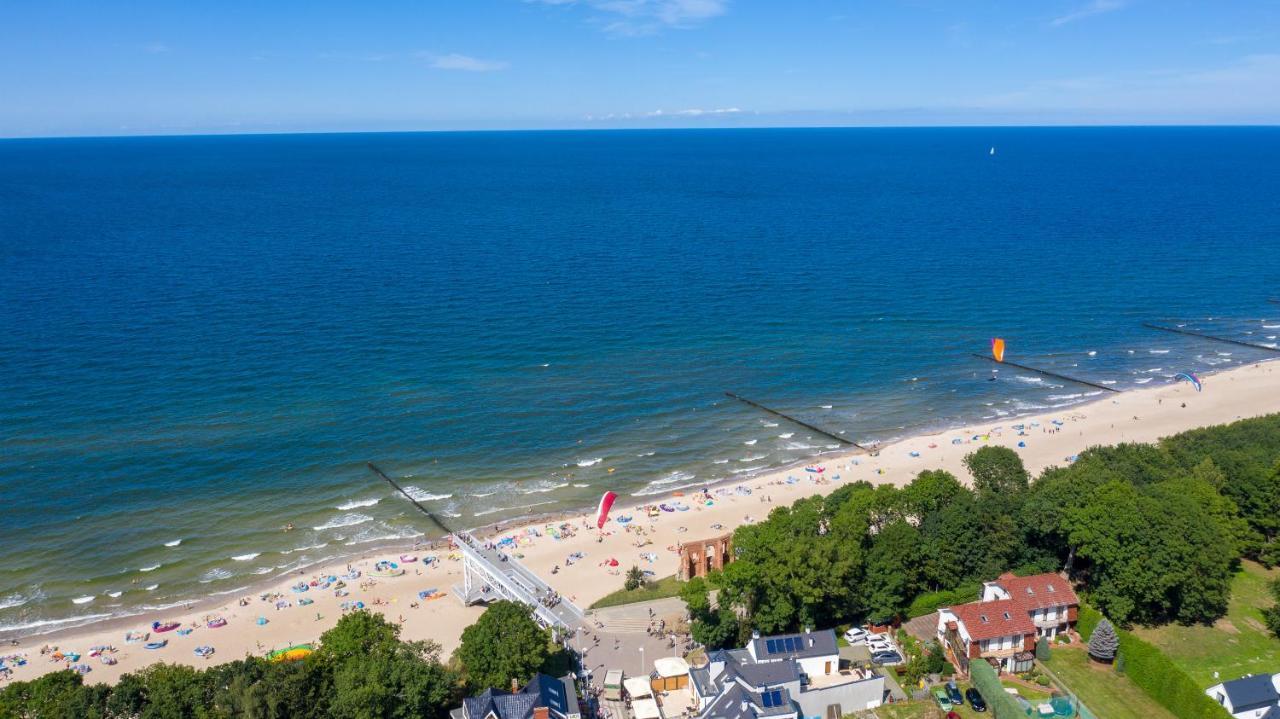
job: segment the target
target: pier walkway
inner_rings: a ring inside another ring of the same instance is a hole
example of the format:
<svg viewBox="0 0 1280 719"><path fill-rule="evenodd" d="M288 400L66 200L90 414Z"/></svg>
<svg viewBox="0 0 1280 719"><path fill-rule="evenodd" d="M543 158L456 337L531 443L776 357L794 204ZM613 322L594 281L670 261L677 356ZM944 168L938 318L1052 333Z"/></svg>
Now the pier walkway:
<svg viewBox="0 0 1280 719"><path fill-rule="evenodd" d="M465 533L455 532L451 536L463 559L463 582L453 587L454 594L465 604L488 603L502 599L520 602L534 608L535 616L547 626L558 627L571 631L578 629L582 624L583 612L569 600L558 595L543 580L512 557L496 549L488 548Z"/></svg>

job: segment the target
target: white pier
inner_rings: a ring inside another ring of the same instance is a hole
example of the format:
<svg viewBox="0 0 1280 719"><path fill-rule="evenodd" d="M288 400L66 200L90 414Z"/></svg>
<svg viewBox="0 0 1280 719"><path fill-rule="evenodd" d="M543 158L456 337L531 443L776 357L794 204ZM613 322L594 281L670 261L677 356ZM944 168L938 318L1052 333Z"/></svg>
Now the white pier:
<svg viewBox="0 0 1280 719"><path fill-rule="evenodd" d="M583 619L583 612L566 598L558 597L545 582L515 559L495 549L488 549L465 533L455 533L450 535L463 558L463 583L452 588L454 593L465 605L484 604L499 600L517 601L534 608L536 618L545 625L573 630L579 627Z"/></svg>

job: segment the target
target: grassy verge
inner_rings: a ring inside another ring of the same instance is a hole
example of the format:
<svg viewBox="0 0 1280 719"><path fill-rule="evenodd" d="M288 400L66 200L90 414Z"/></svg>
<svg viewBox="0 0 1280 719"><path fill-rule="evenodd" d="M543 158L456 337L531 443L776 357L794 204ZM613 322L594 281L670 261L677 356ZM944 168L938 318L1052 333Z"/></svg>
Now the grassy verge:
<svg viewBox="0 0 1280 719"><path fill-rule="evenodd" d="M1268 635L1260 610L1273 604L1267 590L1267 583L1280 574L1280 570L1268 570L1253 562L1244 562L1242 570L1233 579L1228 615L1211 626L1192 626L1170 625L1153 628L1139 628L1132 633L1157 646L1173 662L1201 686L1206 688L1222 680L1234 679L1251 673L1273 673L1280 664L1280 641ZM1213 678L1216 671L1221 678Z"/></svg>
<svg viewBox="0 0 1280 719"><path fill-rule="evenodd" d="M1170 712L1158 704L1127 677L1116 673L1112 669L1091 664L1083 648L1055 648L1051 659L1044 664L1101 719L1177 719Z"/></svg>
<svg viewBox="0 0 1280 719"><path fill-rule="evenodd" d="M597 609L659 599L678 596L682 585L673 575L648 583L639 589L631 590L622 589L609 594L592 604L590 609Z"/></svg>

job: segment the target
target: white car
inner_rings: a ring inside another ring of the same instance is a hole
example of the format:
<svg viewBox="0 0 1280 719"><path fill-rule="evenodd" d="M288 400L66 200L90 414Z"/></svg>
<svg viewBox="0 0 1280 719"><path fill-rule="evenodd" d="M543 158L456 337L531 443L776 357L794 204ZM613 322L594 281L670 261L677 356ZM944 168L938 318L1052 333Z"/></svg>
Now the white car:
<svg viewBox="0 0 1280 719"><path fill-rule="evenodd" d="M864 643L868 637L868 633L865 629L858 627L852 627L843 634L845 640L850 644L857 644Z"/></svg>
<svg viewBox="0 0 1280 719"><path fill-rule="evenodd" d="M866 639L865 644L873 653L881 651L897 651L896 644L883 636L873 635Z"/></svg>

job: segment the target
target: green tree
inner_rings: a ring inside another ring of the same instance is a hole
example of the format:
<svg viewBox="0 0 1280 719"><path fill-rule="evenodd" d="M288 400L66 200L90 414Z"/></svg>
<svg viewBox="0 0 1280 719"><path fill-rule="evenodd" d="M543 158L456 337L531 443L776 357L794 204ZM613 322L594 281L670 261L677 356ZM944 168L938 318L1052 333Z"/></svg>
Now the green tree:
<svg viewBox="0 0 1280 719"><path fill-rule="evenodd" d="M438 660L439 645L432 642L397 643L390 651L382 651L346 661L334 671L332 695L327 707L327 715L336 719L407 719L444 717L455 701L457 680Z"/></svg>
<svg viewBox="0 0 1280 719"><path fill-rule="evenodd" d="M940 510L968 491L953 474L944 470L927 470L919 473L915 479L901 490L903 507L918 520Z"/></svg>
<svg viewBox="0 0 1280 719"><path fill-rule="evenodd" d="M1278 638L1280 638L1280 579L1275 579L1269 585L1269 590L1272 598L1275 603L1272 606L1262 609L1262 612L1266 626L1271 633Z"/></svg>
<svg viewBox="0 0 1280 719"><path fill-rule="evenodd" d="M339 619L335 626L321 635L321 645L317 653L318 659L339 663L355 657L389 651L399 642L400 627L388 621L381 615L365 610L347 613Z"/></svg>
<svg viewBox="0 0 1280 719"><path fill-rule="evenodd" d="M1010 448L997 446L985 446L965 456L964 463L973 478L974 489L980 494L999 495L1016 495L1027 489L1030 477L1017 453Z"/></svg>
<svg viewBox="0 0 1280 719"><path fill-rule="evenodd" d="M1089 638L1088 647L1088 654L1099 661L1110 662L1114 660L1119 647L1119 638L1115 629L1111 622L1104 618L1097 625Z"/></svg>
<svg viewBox="0 0 1280 719"><path fill-rule="evenodd" d="M475 623L464 629L455 657L461 665L468 686L474 691L486 688L509 688L513 679L522 684L530 680L534 674L542 669L550 655L550 633L536 623L532 615L532 608L512 601L499 601L490 605Z"/></svg>
<svg viewBox="0 0 1280 719"><path fill-rule="evenodd" d="M862 546L867 530L867 515L878 492L860 492L847 496L847 502L833 515L825 510L821 496L797 500L792 506L774 509L766 521L737 528L734 537L735 561L727 565L719 576L719 606L740 609L747 622L745 626L771 632L834 624L857 611L857 596L854 590L861 584Z"/></svg>
<svg viewBox="0 0 1280 719"><path fill-rule="evenodd" d="M899 520L889 525L876 535L867 554L866 563L867 607L869 620L878 624L885 624L902 615L917 591L922 552L920 533L915 527L904 521Z"/></svg>
<svg viewBox="0 0 1280 719"><path fill-rule="evenodd" d="M644 572L637 566L633 565L626 573L624 584L624 588L628 591L633 591L639 589L644 586L645 582Z"/></svg>
<svg viewBox="0 0 1280 719"><path fill-rule="evenodd" d="M737 615L730 608L714 608L711 603L708 583L702 577L694 577L682 586L680 596L687 606L691 621L690 631L694 640L710 650L721 649L735 644L741 630Z"/></svg>
<svg viewBox="0 0 1280 719"><path fill-rule="evenodd" d="M1043 662L1051 659L1052 652L1050 643L1047 637L1041 637L1036 641L1035 653L1036 659Z"/></svg>
<svg viewBox="0 0 1280 719"><path fill-rule="evenodd" d="M90 687L84 685L81 675L68 670L50 673L28 682L17 682L0 689L0 717L6 718L31 717L37 719L90 719L106 716L107 687L103 686Z"/></svg>

